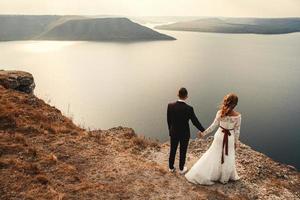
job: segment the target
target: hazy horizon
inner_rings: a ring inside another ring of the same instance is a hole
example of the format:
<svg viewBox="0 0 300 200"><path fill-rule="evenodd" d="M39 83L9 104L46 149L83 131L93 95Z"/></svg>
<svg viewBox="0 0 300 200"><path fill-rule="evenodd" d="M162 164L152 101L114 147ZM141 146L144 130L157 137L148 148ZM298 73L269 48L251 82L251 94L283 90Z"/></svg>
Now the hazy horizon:
<svg viewBox="0 0 300 200"><path fill-rule="evenodd" d="M153 17L184 16L219 17L256 17L260 18L293 17L300 17L300 1L296 0L267 0L263 1L257 0L246 0L242 1L230 0L178 0L175 2L168 0L163 1L153 0L113 0L109 1L105 0L89 0L88 2L83 0L29 0L24 1L20 0L2 0L0 3L0 14L44 15L100 15L123 16L138 16Z"/></svg>
<svg viewBox="0 0 300 200"><path fill-rule="evenodd" d="M36 16L47 16L45 15L52 16L78 16L95 17L99 16L108 17L123 17L128 18L132 17L149 18L170 18L174 17L174 18L178 17L189 18L197 18L195 17L204 18L215 18L213 17L220 18L263 18L261 19L267 18L271 18L269 19L276 18L300 18L300 16L296 16L276 17L277 16L269 17L265 17L245 16L226 16L218 15L220 16L215 15L210 16L192 15L171 15L167 16L159 15L144 15L140 16L134 15L116 15L102 14L96 15L76 14L33 14L27 13L29 14L15 13L0 13L0 15L18 15L23 16L21 15L27 16L25 15Z"/></svg>

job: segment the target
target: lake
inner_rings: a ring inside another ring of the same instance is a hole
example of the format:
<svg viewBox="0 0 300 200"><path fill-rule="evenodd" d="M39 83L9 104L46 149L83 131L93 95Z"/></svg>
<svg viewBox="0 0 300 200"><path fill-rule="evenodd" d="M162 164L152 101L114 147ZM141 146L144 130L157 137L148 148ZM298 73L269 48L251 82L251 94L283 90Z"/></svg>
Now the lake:
<svg viewBox="0 0 300 200"><path fill-rule="evenodd" d="M176 41L163 41L124 43L104 42L24 41L0 42L0 68L8 70L12 69L28 71L34 75L36 83L35 95L62 110L65 115L73 118L76 123L86 128L97 129L106 129L120 125L134 128L138 134L164 141L168 140L168 134L166 120L166 108L168 102L176 100L176 94L179 87L184 86L189 90L189 96L188 103L194 106L195 112L204 126L208 127L214 118L215 114L224 95L230 92L238 93L239 99L238 111L242 113L241 140L255 149L266 154L275 160L290 164L300 168L300 138L299 134L300 130L299 122L300 118L300 33L280 35L222 34L206 33L161 31L176 38ZM196 133L196 129L192 127L192 133Z"/></svg>

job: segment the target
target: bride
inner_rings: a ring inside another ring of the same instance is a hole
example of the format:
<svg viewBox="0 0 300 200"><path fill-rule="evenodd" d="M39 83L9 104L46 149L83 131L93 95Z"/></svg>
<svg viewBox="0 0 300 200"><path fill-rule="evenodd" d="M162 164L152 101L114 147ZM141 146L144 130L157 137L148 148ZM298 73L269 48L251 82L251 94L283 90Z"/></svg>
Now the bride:
<svg viewBox="0 0 300 200"><path fill-rule="evenodd" d="M219 181L224 184L231 180L238 180L239 178L236 170L235 161L235 150L238 145L239 136L240 132L241 118L241 114L235 111L234 110L238 102L238 97L234 94L229 94L224 97L223 102L220 109L217 113L214 121L209 128L208 128L201 134L204 136L212 132L215 128L219 127L218 128L214 136L214 140L209 148L203 155L193 166L190 170L185 176L189 182L196 183L194 184L210 185L214 184L214 181Z"/></svg>

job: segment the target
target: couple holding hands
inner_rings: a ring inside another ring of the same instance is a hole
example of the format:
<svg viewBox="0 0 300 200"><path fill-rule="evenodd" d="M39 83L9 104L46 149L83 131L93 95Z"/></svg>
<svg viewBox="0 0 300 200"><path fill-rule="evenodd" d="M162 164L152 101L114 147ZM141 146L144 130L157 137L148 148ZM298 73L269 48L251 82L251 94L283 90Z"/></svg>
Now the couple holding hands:
<svg viewBox="0 0 300 200"><path fill-rule="evenodd" d="M177 149L179 144L180 157L179 164L179 173L185 176L188 181L195 184L208 185L212 185L216 181L226 184L230 180L237 181L239 177L236 170L235 161L235 150L237 147L239 140L241 121L241 114L234 110L238 102L238 96L232 93L225 96L219 111L217 111L216 116L212 124L205 130L194 113L193 107L185 103L185 101L188 97L188 91L184 88L180 88L178 95L179 99L175 102L168 104L167 117L170 139L169 172L175 172L174 163ZM213 141L209 148L189 170L185 166L186 155L190 137L190 132L189 123L190 119L199 132L199 137L203 137L211 133L216 129Z"/></svg>

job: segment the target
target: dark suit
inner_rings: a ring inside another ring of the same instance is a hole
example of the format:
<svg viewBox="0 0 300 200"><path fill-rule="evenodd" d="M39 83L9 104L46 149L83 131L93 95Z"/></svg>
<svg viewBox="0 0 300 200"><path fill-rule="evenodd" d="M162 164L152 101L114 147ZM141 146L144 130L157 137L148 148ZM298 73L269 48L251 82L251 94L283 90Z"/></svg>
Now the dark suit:
<svg viewBox="0 0 300 200"><path fill-rule="evenodd" d="M197 118L192 107L181 101L178 101L173 103L168 104L167 115L167 119L169 131L171 147L170 149L169 166L170 170L174 168L174 163L178 144L180 144L180 158L179 167L181 171L184 168L188 143L189 143L190 133L189 120L191 120L194 126L199 130L203 132L205 130Z"/></svg>

